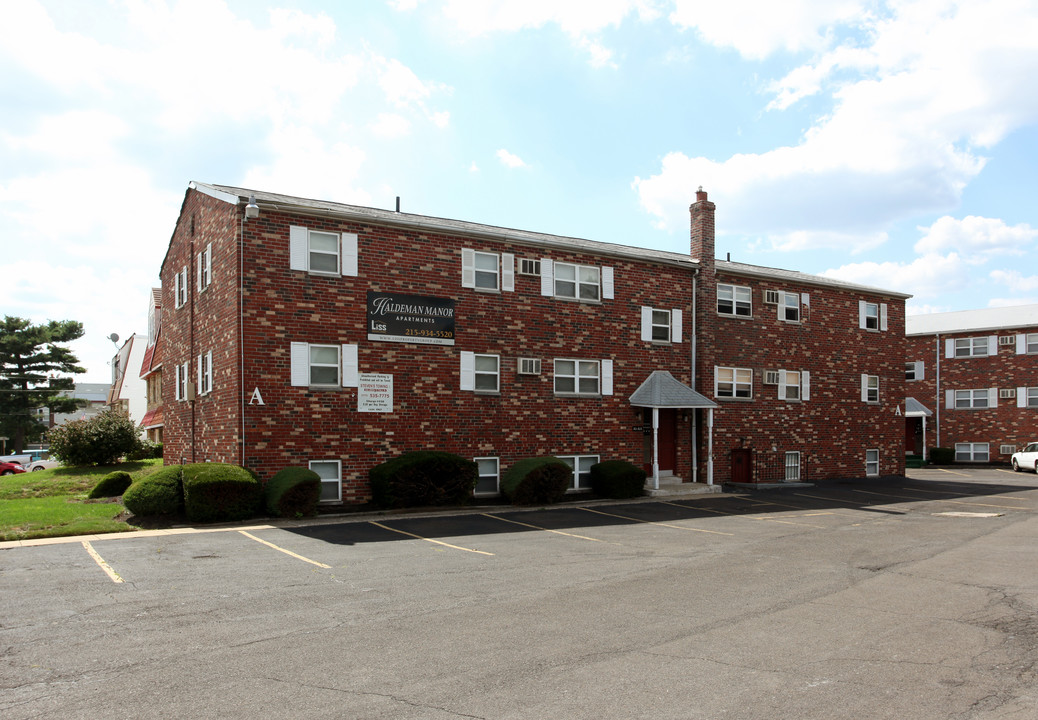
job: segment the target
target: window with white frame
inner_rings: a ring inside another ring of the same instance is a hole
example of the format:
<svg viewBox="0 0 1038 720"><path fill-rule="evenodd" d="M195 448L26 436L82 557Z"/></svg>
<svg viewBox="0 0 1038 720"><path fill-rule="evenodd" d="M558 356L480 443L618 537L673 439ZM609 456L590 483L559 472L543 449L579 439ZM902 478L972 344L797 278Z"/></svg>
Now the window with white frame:
<svg viewBox="0 0 1038 720"><path fill-rule="evenodd" d="M316 473L321 479L320 502L337 502L341 501L342 480L341 475L341 460L316 460L309 462L309 469Z"/></svg>
<svg viewBox="0 0 1038 720"><path fill-rule="evenodd" d="M800 480L801 465L800 460L800 451L789 451L785 453L785 473L784 478L786 482L794 482Z"/></svg>
<svg viewBox="0 0 1038 720"><path fill-rule="evenodd" d="M955 409L969 409L986 408L990 406L990 401L991 391L987 388L980 389L954 390L954 405Z"/></svg>
<svg viewBox="0 0 1038 720"><path fill-rule="evenodd" d="M667 342L680 343L682 339L682 324L683 314L681 309L668 310L643 306L641 310L641 339L646 342Z"/></svg>
<svg viewBox="0 0 1038 720"><path fill-rule="evenodd" d="M954 338L954 357L970 357L985 356L992 354L990 338L986 336L982 337L964 338Z"/></svg>
<svg viewBox="0 0 1038 720"><path fill-rule="evenodd" d="M600 269L596 267L562 263L554 262L555 295L561 297L595 301L600 299Z"/></svg>
<svg viewBox="0 0 1038 720"><path fill-rule="evenodd" d="M199 293L205 290L211 284L211 268L212 246L210 242L203 251L198 254L197 259L197 290Z"/></svg>
<svg viewBox="0 0 1038 720"><path fill-rule="evenodd" d="M197 391L199 395L204 395L212 392L212 380L213 376L212 363L212 351L197 356Z"/></svg>
<svg viewBox="0 0 1038 720"><path fill-rule="evenodd" d="M188 366L188 362L175 365L175 400L180 401L187 400Z"/></svg>
<svg viewBox="0 0 1038 720"><path fill-rule="evenodd" d="M867 449L866 451L865 464L866 476L870 477L874 477L879 475L880 468L879 464L880 458L878 449Z"/></svg>
<svg viewBox="0 0 1038 720"><path fill-rule="evenodd" d="M879 375L873 375L861 374L861 398L863 402L874 403L879 403Z"/></svg>
<svg viewBox="0 0 1038 720"><path fill-rule="evenodd" d="M478 496L483 495L493 495L499 493L499 458L495 457L478 457L474 459L478 468L478 477L476 485L474 489L474 494Z"/></svg>
<svg viewBox="0 0 1038 720"><path fill-rule="evenodd" d="M778 370L778 399L793 401L801 400L805 401L810 399L810 373L807 371L796 371Z"/></svg>
<svg viewBox="0 0 1038 720"><path fill-rule="evenodd" d="M554 390L556 394L596 395L600 393L601 365L599 361L591 360L565 359L554 359Z"/></svg>
<svg viewBox="0 0 1038 720"><path fill-rule="evenodd" d="M1038 387L1030 387L1026 389L1026 407L1033 408L1038 407Z"/></svg>
<svg viewBox="0 0 1038 720"><path fill-rule="evenodd" d="M1019 387L1015 389L1016 405L1019 408L1038 408L1038 387Z"/></svg>
<svg viewBox="0 0 1038 720"><path fill-rule="evenodd" d="M500 254L473 250L467 248L462 250L462 286L481 290L496 291L514 291L515 260L513 254Z"/></svg>
<svg viewBox="0 0 1038 720"><path fill-rule="evenodd" d="M354 233L340 233L321 230L314 230L299 226L290 226L290 269L304 271L312 274L358 276L358 236Z"/></svg>
<svg viewBox="0 0 1038 720"><path fill-rule="evenodd" d="M1031 354L1038 353L1038 333L1032 333L1024 336L1025 340L1026 353Z"/></svg>
<svg viewBox="0 0 1038 720"><path fill-rule="evenodd" d="M188 273L187 268L185 265L181 271L175 274L174 278L175 308L183 307L187 301L188 285L187 281Z"/></svg>
<svg viewBox="0 0 1038 720"><path fill-rule="evenodd" d="M888 323L887 319L888 307L886 303L875 303L863 301L859 301L859 327L863 329L881 331L887 330Z"/></svg>
<svg viewBox="0 0 1038 720"><path fill-rule="evenodd" d="M574 455L572 456L557 456L560 460L568 465L573 472L573 476L568 487L570 491L591 490L590 471L591 467L599 462L599 455Z"/></svg>
<svg viewBox="0 0 1038 720"><path fill-rule="evenodd" d="M924 361L911 361L905 363L905 375L906 381L918 381L924 379Z"/></svg>
<svg viewBox="0 0 1038 720"><path fill-rule="evenodd" d="M742 317L752 317L752 292L750 287L721 284L717 284L717 310L718 314Z"/></svg>
<svg viewBox="0 0 1038 720"><path fill-rule="evenodd" d="M989 462L989 443L975 443L965 442L965 443L955 443L955 460L958 462Z"/></svg>
<svg viewBox="0 0 1038 720"><path fill-rule="evenodd" d="M729 367L715 367L715 374L714 393L716 398L742 398L747 399L752 398L752 390L753 374L752 369Z"/></svg>
<svg viewBox="0 0 1038 720"><path fill-rule="evenodd" d="M290 377L292 386L307 387L356 387L359 381L358 345L354 344L314 344L303 342L291 342L290 347Z"/></svg>
<svg viewBox="0 0 1038 720"><path fill-rule="evenodd" d="M801 297L799 293L781 292L779 306L778 304L779 319L786 322L797 323L801 322Z"/></svg>
<svg viewBox="0 0 1038 720"><path fill-rule="evenodd" d="M460 386L462 390L470 390L478 392L500 392L500 356L491 354L480 354L463 350L460 354Z"/></svg>

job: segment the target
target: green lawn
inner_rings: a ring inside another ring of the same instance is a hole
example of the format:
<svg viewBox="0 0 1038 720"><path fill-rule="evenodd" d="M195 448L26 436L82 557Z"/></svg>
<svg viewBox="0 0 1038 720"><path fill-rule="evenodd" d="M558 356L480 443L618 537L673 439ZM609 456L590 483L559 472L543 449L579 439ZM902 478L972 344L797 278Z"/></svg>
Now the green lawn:
<svg viewBox="0 0 1038 720"><path fill-rule="evenodd" d="M55 468L48 470L0 477L0 540L8 540L120 532L137 529L123 521L114 519L125 510L120 503L100 500L87 500L86 496L102 477L115 470L126 470L135 480L156 470L163 464L161 459L121 463L115 466Z"/></svg>

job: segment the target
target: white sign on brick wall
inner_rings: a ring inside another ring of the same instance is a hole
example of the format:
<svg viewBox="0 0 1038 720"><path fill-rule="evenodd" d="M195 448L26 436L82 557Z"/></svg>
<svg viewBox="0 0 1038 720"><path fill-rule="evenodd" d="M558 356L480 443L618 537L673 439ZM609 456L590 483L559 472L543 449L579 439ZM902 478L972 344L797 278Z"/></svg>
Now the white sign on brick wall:
<svg viewBox="0 0 1038 720"><path fill-rule="evenodd" d="M369 373L361 373L359 377L358 392L358 412L393 413L393 374Z"/></svg>

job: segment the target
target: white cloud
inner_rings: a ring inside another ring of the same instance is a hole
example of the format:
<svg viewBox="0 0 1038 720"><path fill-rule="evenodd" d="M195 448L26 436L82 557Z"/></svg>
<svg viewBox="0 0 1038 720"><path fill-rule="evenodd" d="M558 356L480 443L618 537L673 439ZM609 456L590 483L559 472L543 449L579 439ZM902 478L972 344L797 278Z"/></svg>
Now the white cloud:
<svg viewBox="0 0 1038 720"><path fill-rule="evenodd" d="M504 149L499 149L496 154L496 155L503 165L510 168L521 168L526 167L526 163L518 156Z"/></svg>
<svg viewBox="0 0 1038 720"><path fill-rule="evenodd" d="M965 286L975 274L970 262L953 253L947 256L929 255L919 257L909 263L887 262L865 262L845 265L818 273L824 277L912 294L917 299L937 296Z"/></svg>
<svg viewBox="0 0 1038 720"><path fill-rule="evenodd" d="M1038 275L1033 275L1025 276L1020 271L1014 270L994 270L989 273L989 276L993 282L1014 292L1019 293L1029 293L1038 291ZM1015 304L1021 304L1018 300Z"/></svg>
<svg viewBox="0 0 1038 720"><path fill-rule="evenodd" d="M408 135L410 131L411 125L407 119L396 113L380 113L377 117L370 125L371 130L374 135L387 138L398 138Z"/></svg>
<svg viewBox="0 0 1038 720"><path fill-rule="evenodd" d="M914 249L919 253L943 253L953 251L965 254L1007 254L1022 255L1038 237L1038 230L1026 224L1008 226L1003 220L999 219L970 216L957 220L949 216L943 216L928 228L920 226L919 230L925 232L924 237L917 242Z"/></svg>

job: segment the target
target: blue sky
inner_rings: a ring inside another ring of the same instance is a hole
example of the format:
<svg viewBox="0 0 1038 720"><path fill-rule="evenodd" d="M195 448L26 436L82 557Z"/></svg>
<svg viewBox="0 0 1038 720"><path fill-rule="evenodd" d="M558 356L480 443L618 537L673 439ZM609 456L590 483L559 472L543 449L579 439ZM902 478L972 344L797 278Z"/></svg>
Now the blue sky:
<svg viewBox="0 0 1038 720"><path fill-rule="evenodd" d="M5 315L84 321L87 336L72 346L89 371L79 381L108 382L112 334L145 333L148 301L188 182L196 180L366 205L424 214L680 252L688 250L688 207L700 185L717 205L718 257L835 277L913 294L910 314L1038 303L1038 85L1038 0L901 0L812 0L703 2L687 0L375 0L335 3L250 0L21 1L5 5L0 32L0 238L6 270L0 300Z"/></svg>

